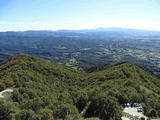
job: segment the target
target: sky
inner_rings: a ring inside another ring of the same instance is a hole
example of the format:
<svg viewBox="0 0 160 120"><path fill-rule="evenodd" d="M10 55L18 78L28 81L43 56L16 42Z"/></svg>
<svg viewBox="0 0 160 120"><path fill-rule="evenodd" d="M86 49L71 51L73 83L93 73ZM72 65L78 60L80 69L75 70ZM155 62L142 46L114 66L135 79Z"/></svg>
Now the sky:
<svg viewBox="0 0 160 120"><path fill-rule="evenodd" d="M36 30L47 30L70 29L89 29L102 27L106 28L110 27L133 28L153 30L160 30L160 0L0 0L0 31L13 31Z"/></svg>

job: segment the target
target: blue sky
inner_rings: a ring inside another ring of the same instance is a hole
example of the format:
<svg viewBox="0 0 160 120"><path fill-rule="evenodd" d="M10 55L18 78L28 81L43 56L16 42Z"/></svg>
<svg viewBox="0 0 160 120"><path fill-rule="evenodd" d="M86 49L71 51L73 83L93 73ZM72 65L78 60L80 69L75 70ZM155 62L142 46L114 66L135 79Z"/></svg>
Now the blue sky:
<svg viewBox="0 0 160 120"><path fill-rule="evenodd" d="M68 29L86 29L102 27L113 27L134 28L145 29L160 30L160 0L0 0L0 31L9 31L13 30L17 31L28 30L47 30Z"/></svg>

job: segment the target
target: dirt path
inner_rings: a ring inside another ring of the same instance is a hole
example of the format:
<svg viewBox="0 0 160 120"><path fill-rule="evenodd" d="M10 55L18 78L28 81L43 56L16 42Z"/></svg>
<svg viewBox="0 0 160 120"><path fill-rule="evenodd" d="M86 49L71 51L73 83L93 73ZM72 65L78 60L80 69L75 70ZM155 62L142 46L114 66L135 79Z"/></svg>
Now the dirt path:
<svg viewBox="0 0 160 120"><path fill-rule="evenodd" d="M122 117L122 120L130 120L130 119L126 117Z"/></svg>
<svg viewBox="0 0 160 120"><path fill-rule="evenodd" d="M7 89L0 92L0 99L5 99L5 96L3 96L3 93L8 92L13 92L13 89Z"/></svg>
<svg viewBox="0 0 160 120"><path fill-rule="evenodd" d="M139 118L143 117L147 120L147 116L146 116L141 112L137 112L137 107L131 108L132 107L127 107L125 108L124 108L123 112L126 113L127 113L135 117L135 116Z"/></svg>

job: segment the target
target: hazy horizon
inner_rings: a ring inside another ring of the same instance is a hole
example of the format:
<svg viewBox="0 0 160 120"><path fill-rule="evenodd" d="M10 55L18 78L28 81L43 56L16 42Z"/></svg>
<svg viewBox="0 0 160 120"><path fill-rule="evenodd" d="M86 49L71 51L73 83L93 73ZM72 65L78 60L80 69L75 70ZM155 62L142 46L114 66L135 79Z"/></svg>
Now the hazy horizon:
<svg viewBox="0 0 160 120"><path fill-rule="evenodd" d="M20 32L33 31L54 31L52 32L57 31L64 31L62 30L66 31L64 30L69 31L73 31L71 30L75 31L78 30L76 31L81 30L92 30L105 29L123 29L136 30L152 31L160 31L160 30L145 29L137 28L129 28L115 27L97 27L99 28L94 28L86 29L88 28L84 29L86 28L78 29L58 29L54 30L48 29L41 29L37 30L39 29L35 29L21 30L11 30L1 31L0 29L0 32Z"/></svg>

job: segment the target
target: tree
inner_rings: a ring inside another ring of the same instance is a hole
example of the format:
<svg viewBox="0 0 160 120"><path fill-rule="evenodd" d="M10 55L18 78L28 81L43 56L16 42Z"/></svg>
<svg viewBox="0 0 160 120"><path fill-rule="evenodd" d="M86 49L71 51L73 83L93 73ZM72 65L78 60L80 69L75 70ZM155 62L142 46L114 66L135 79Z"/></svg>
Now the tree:
<svg viewBox="0 0 160 120"><path fill-rule="evenodd" d="M80 112L84 109L87 104L87 99L85 97L81 96L77 102L76 105L77 109L78 107L79 112Z"/></svg>
<svg viewBox="0 0 160 120"><path fill-rule="evenodd" d="M18 102L22 101L22 96L19 91L20 90L15 89L12 94L12 99L14 102Z"/></svg>
<svg viewBox="0 0 160 120"><path fill-rule="evenodd" d="M153 117L157 117L157 113L155 109L152 109L150 112L150 116Z"/></svg>
<svg viewBox="0 0 160 120"><path fill-rule="evenodd" d="M54 112L55 119L56 118L60 118L64 120L68 115L77 114L78 112L78 111L75 106L68 104L60 104L60 106L59 104Z"/></svg>
<svg viewBox="0 0 160 120"><path fill-rule="evenodd" d="M45 108L46 109L41 109L39 112L39 117L37 117L41 120L53 120L53 118L52 114L53 114L52 110Z"/></svg>
<svg viewBox="0 0 160 120"><path fill-rule="evenodd" d="M119 92L119 94L118 92L116 96L117 98L119 103L122 104L127 103L129 100L127 96L128 95L122 94Z"/></svg>
<svg viewBox="0 0 160 120"><path fill-rule="evenodd" d="M11 120L12 118L11 113L13 112L12 109L12 105L6 101L4 101L0 100L0 120Z"/></svg>
<svg viewBox="0 0 160 120"><path fill-rule="evenodd" d="M91 103L88 108L86 112L85 118L86 117L98 117L103 120L108 120L112 119L119 120L121 119L121 113L122 109L119 106L116 99L110 96L108 96L104 94L96 94L96 95L90 98Z"/></svg>
<svg viewBox="0 0 160 120"><path fill-rule="evenodd" d="M42 108L43 102L38 96L36 99L35 97L32 101L32 105L31 105L33 110L36 111L40 110L41 106Z"/></svg>
<svg viewBox="0 0 160 120"><path fill-rule="evenodd" d="M4 83L0 82L0 91L4 90L6 87L6 85Z"/></svg>
<svg viewBox="0 0 160 120"><path fill-rule="evenodd" d="M143 117L141 117L140 120L145 120L145 118Z"/></svg>
<svg viewBox="0 0 160 120"><path fill-rule="evenodd" d="M36 114L33 112L35 111L33 111L29 109L30 110L22 110L20 113L16 114L15 118L17 119L15 120L36 120Z"/></svg>

